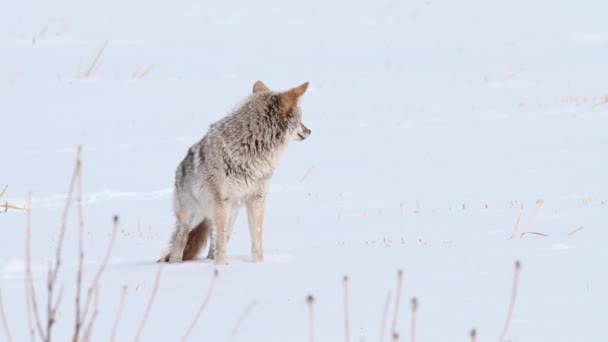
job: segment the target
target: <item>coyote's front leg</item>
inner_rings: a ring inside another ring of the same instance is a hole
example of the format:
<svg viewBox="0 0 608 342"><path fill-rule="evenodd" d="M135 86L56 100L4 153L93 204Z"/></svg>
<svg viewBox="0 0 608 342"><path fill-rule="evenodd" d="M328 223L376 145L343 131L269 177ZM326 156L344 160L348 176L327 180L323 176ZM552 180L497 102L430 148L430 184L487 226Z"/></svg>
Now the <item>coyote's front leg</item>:
<svg viewBox="0 0 608 342"><path fill-rule="evenodd" d="M246 201L247 210L249 227L252 241L252 262L264 262L262 241L263 237L263 227L266 193L262 194L255 194L248 197Z"/></svg>
<svg viewBox="0 0 608 342"><path fill-rule="evenodd" d="M229 207L225 201L220 200L214 202L214 215L213 224L215 232L215 250L214 257L216 265L225 265L227 262L226 250L227 238L226 240L228 217L228 211Z"/></svg>

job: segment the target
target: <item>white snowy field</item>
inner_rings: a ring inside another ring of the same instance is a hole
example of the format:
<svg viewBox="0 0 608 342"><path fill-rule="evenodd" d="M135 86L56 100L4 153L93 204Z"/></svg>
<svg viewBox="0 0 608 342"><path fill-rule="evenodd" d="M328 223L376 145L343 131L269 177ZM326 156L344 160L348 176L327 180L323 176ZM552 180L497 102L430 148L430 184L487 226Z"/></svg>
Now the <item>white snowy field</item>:
<svg viewBox="0 0 608 342"><path fill-rule="evenodd" d="M608 231L608 102L608 46L608 2L598 1L326 1L289 2L274 0L205 3L195 0L138 2L116 1L2 1L0 8L0 190L9 185L0 202L21 206L32 191L32 270L42 316L46 317L46 280L48 264L54 259L62 212L78 145L82 145L85 225L85 290L102 262L115 214L120 216L120 227L114 250L99 285L99 312L91 340L109 341L124 285L128 287L116 341L133 341L152 292L159 265L155 262L167 245L174 223L171 195L175 168L192 144L248 94L257 78L276 91L311 82L302 102L304 123L313 131L308 140L290 145L275 175L267 204L264 242L266 262L250 263L250 241L245 212L241 212L228 248L229 265L220 267L215 290L191 335L191 341L228 341L245 307L256 301L234 337L235 341L309 341L307 295L314 294L314 341L344 341L342 276L350 276L350 341L378 341L385 299L390 290L394 302L397 270L404 270L397 328L402 341L410 341L410 299L418 298L416 341L467 341L470 328L477 328L479 342L497 340L505 322L512 289L514 261L521 260L520 281L507 341L608 341L608 274L606 270ZM202 256L199 261L164 265L157 293L141 338L143 342L180 340L206 295L215 266ZM0 215L0 286L4 310L13 341L29 340L25 291L25 212L10 210ZM72 338L78 249L77 211L71 211L57 286L65 286L52 339L64 342ZM523 205L517 238L510 239ZM0 321L0 341L8 340ZM518 237L525 227L536 233ZM395 309L391 303L388 326Z"/></svg>

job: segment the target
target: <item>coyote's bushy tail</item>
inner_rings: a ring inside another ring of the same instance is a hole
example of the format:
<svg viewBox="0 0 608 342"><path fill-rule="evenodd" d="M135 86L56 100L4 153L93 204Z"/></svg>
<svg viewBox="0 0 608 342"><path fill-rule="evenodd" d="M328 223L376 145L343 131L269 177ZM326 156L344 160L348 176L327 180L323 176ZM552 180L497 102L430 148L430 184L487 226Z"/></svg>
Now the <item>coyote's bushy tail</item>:
<svg viewBox="0 0 608 342"><path fill-rule="evenodd" d="M209 220L205 219L196 227L190 231L188 235L188 239L186 245L184 249L182 260L184 261L191 260L195 259L202 249L206 244L209 238L211 230L211 225ZM169 262L169 253L163 257L159 261ZM171 241L173 242L178 231L174 231Z"/></svg>

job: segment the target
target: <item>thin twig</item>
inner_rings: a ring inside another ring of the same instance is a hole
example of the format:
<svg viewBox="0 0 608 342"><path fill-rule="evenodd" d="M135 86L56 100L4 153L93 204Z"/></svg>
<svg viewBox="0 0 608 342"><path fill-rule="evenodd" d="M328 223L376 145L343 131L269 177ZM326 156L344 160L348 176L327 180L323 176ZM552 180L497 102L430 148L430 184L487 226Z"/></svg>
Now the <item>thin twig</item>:
<svg viewBox="0 0 608 342"><path fill-rule="evenodd" d="M31 209L27 211L26 220L27 220L26 229L26 286L29 292L29 303L31 306L32 312L36 325L39 334L42 341L48 341L47 337L43 329L39 313L38 308L37 298L35 293L35 289L33 285L33 279L31 267ZM28 195L28 207L31 208L31 203L32 195L30 192ZM30 332L33 341L34 332L32 328Z"/></svg>
<svg viewBox="0 0 608 342"><path fill-rule="evenodd" d="M100 280L109 262L110 257L113 250L118 233L119 217L115 215L113 218L113 223L112 234L111 239L106 250L106 253L102 262L87 292L87 297L85 303L84 308L80 317L79 317L81 326L86 321L86 317L88 313L89 307L95 290L99 285ZM78 335L75 333L74 337L77 342Z"/></svg>
<svg viewBox="0 0 608 342"><path fill-rule="evenodd" d="M309 295L306 300L308 305L309 311L309 340L310 342L314 342L314 299L313 295Z"/></svg>
<svg viewBox="0 0 608 342"><path fill-rule="evenodd" d="M518 284L521 267L521 263L516 260L513 281L513 285L511 298L506 319L501 333L498 340L500 342L504 341L508 331L513 312L516 299Z"/></svg>
<svg viewBox="0 0 608 342"><path fill-rule="evenodd" d="M344 300L344 323L345 337L345 341L348 342L350 341L349 314L349 301L348 280L349 280L348 276L344 276L343 278Z"/></svg>
<svg viewBox="0 0 608 342"><path fill-rule="evenodd" d="M77 195L76 199L79 219L78 240L78 245L79 255L76 284L77 283L76 289L75 306L76 315L75 313L75 326L73 338L73 342L77 342L79 339L80 331L83 324L81 314L81 305L82 281L83 275L84 253L84 244L83 240L84 230L84 221L83 214L82 195L83 191L82 186L82 165L79 159L80 166L78 171Z"/></svg>
<svg viewBox="0 0 608 342"><path fill-rule="evenodd" d="M5 186L1 192L0 190L0 198L4 195L8 187L8 185L5 185Z"/></svg>
<svg viewBox="0 0 608 342"><path fill-rule="evenodd" d="M569 236L571 236L583 230L585 228L581 226L582 227L579 227L568 233Z"/></svg>
<svg viewBox="0 0 608 342"><path fill-rule="evenodd" d="M83 340L86 342L90 341L91 339L93 327L99 312L98 306L99 296L99 287L95 287L94 294L95 292L94 311L93 315L84 331Z"/></svg>
<svg viewBox="0 0 608 342"><path fill-rule="evenodd" d="M27 315L28 330L30 337L30 341L34 342L35 338L35 333L33 325L33 301L32 297L31 270L31 255L30 250L31 229L30 216L29 211L26 215L27 224L26 225L26 268L24 280L25 290L25 295ZM31 192L28 196L28 206L31 205Z"/></svg>
<svg viewBox="0 0 608 342"><path fill-rule="evenodd" d="M410 340L411 342L415 342L416 332L416 316L418 308L418 301L416 297L413 297L411 301L411 336Z"/></svg>
<svg viewBox="0 0 608 342"><path fill-rule="evenodd" d="M185 333L182 338L182 341L186 341L194 329L200 317L207 305L212 295L219 272L216 268L213 273L213 274L208 291L205 297L203 302L199 308L193 320Z"/></svg>
<svg viewBox="0 0 608 342"><path fill-rule="evenodd" d="M543 204L544 204L544 200L540 199L536 201L537 206L535 211L530 219L526 225L523 232L521 233L520 238L524 238L523 237L527 232L529 227L532 223L534 219L540 210Z"/></svg>
<svg viewBox="0 0 608 342"><path fill-rule="evenodd" d="M8 342L13 342L12 337L6 317L3 306L2 295L1 288L0 291L0 317L2 321L6 337Z"/></svg>
<svg viewBox="0 0 608 342"><path fill-rule="evenodd" d="M510 239L514 239L516 235L518 227L520 223L523 212L524 207L522 202L521 207L516 224L512 232Z"/></svg>
<svg viewBox="0 0 608 342"><path fill-rule="evenodd" d="M601 105L608 103L608 96L606 96L604 101L601 102L596 104L591 107L592 109L592 110Z"/></svg>
<svg viewBox="0 0 608 342"><path fill-rule="evenodd" d="M395 307L394 312L391 330L392 334L396 333L397 324L399 312L400 299L401 295L402 283L403 274L402 270L398 270L398 275L396 291L395 303Z"/></svg>
<svg viewBox="0 0 608 342"><path fill-rule="evenodd" d="M232 331L231 338L230 336L229 342L234 341L237 335L239 329L243 322L249 314L252 309L257 305L257 301L252 301L243 311L243 312L240 317Z"/></svg>
<svg viewBox="0 0 608 342"><path fill-rule="evenodd" d="M300 183L303 183L312 172L314 168L314 164L313 166L311 166L300 180Z"/></svg>
<svg viewBox="0 0 608 342"><path fill-rule="evenodd" d="M390 303L391 296L391 292L389 291L388 290L384 306L384 308L381 322L380 333L380 337L379 342L384 342L385 331L386 323L387 322Z"/></svg>
<svg viewBox="0 0 608 342"><path fill-rule="evenodd" d="M118 324L119 324L122 313L125 303L128 288L126 287L128 286L123 286L122 293L119 306L113 326L111 337L111 342L115 341L118 328Z"/></svg>
<svg viewBox="0 0 608 342"><path fill-rule="evenodd" d="M91 64L90 66L84 74L84 77L87 78L91 76L96 67L99 60L101 56L108 44L108 41L106 41L98 52Z"/></svg>
<svg viewBox="0 0 608 342"><path fill-rule="evenodd" d="M158 269L155 281L150 298L142 319L138 328L137 333L134 339L137 342L140 338L154 302L161 278L163 267L165 263L162 259L159 263Z"/></svg>

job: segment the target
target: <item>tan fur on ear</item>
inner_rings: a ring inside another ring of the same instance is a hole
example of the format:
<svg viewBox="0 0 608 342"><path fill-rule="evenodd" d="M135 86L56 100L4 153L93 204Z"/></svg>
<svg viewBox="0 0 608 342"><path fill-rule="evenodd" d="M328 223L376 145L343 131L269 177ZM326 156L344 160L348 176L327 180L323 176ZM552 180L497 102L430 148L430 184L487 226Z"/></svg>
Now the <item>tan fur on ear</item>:
<svg viewBox="0 0 608 342"><path fill-rule="evenodd" d="M284 119L290 111L292 111L294 107L298 104L300 98L305 92L309 84L310 83L306 82L301 85L295 88L293 88L286 92L282 94L281 99L282 97L281 104L281 117Z"/></svg>
<svg viewBox="0 0 608 342"><path fill-rule="evenodd" d="M255 83L253 86L253 93L256 93L266 91L270 91L270 89L261 81L259 80L255 82Z"/></svg>

